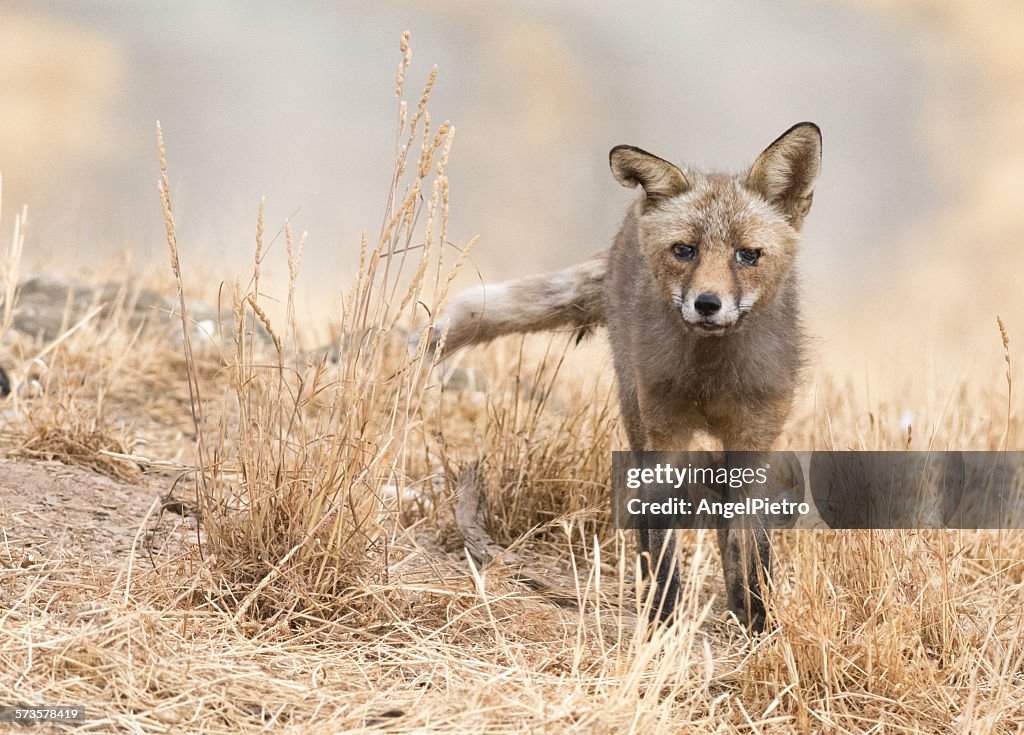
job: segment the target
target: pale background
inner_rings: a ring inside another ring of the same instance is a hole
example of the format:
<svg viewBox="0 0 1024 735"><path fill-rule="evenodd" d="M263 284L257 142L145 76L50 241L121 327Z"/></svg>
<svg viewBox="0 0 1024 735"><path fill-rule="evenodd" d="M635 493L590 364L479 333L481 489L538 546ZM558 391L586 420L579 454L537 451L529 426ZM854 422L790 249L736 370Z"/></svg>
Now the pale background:
<svg viewBox="0 0 1024 735"><path fill-rule="evenodd" d="M302 296L307 314L334 310L354 265L361 230L378 227L391 169L395 122L394 75L400 31L413 32L411 87L419 87L434 62L441 68L431 108L458 128L450 170L453 206L450 240L481 238L462 282L494 280L565 265L607 246L631 195L612 181L605 158L612 145L628 142L674 160L738 170L793 122L813 119L824 131L824 169L807 227L803 260L809 319L823 359L874 362L893 351L918 351L958 372L1002 354L994 317L1001 313L1018 345L1024 342L1024 162L1024 14L1017 0L970 3L904 0L644 3L580 0L552 2L229 2L128 3L0 1L0 171L3 175L3 240L20 205L30 206L28 257L33 263L77 271L130 250L137 265L166 259L156 181L154 122L162 121L170 155L179 232L186 268L204 268L220 277L245 271L251 253L257 202L266 195L269 230L294 212L295 229L309 231Z"/></svg>

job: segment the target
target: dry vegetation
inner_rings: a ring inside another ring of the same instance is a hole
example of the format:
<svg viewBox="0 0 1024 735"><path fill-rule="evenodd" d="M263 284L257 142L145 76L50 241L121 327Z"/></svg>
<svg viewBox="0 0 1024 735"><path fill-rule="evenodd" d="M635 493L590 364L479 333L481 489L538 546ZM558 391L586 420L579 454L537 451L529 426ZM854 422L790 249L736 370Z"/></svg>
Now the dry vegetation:
<svg viewBox="0 0 1024 735"><path fill-rule="evenodd" d="M780 564L771 610L776 630L752 642L724 614L713 537L695 532L687 537L686 620L671 629L638 636L632 552L607 523L608 452L621 444L605 358L595 345L572 348L568 337L505 340L432 368L429 357L406 350L406 329L428 321L469 248L456 252L446 241L448 186L445 170L455 129L445 123L434 128L426 109L434 72L418 103L400 106L394 177L379 235L363 240L360 274L345 300L337 343L325 352L302 347L292 314L303 243L285 223L277 238L265 238L260 207L252 274L229 288L234 315L215 341L199 339L184 296L173 339L164 313L133 327L126 297L102 311L69 314L61 336L44 342L11 330L12 288L4 295L4 342L17 390L5 405L4 444L11 456L54 460L104 474L135 499L126 552L120 554L77 543L75 526L39 542L25 498L0 495L0 701L85 704L93 717L84 732L698 732L1019 732L1024 716L1024 536L1015 532L793 532L777 536ZM953 384L918 380L919 365L907 363L893 370L907 381L877 385L843 374L816 375L784 439L787 448L1015 448L1021 438L1021 411L1008 390L1015 370L1005 332L1006 363ZM479 571L467 561L453 528L451 491L444 472L485 456L493 534L560 581L559 599L518 586L503 566ZM189 264L177 248L166 165L160 188L178 292L189 284ZM291 278L283 294L266 294L260 272L271 256L285 260ZM5 265L8 285L15 282L22 231L18 222ZM410 56L404 40L397 92L401 101ZM278 324L266 316L271 296L286 304ZM175 499L161 510L156 498L170 491Z"/></svg>

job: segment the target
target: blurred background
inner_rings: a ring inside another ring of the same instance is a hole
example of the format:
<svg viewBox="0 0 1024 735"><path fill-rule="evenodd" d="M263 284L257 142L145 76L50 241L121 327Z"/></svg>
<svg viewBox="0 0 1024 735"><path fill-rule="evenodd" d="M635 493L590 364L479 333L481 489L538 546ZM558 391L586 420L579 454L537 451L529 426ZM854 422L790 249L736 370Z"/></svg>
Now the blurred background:
<svg viewBox="0 0 1024 735"><path fill-rule="evenodd" d="M0 170L3 176L3 239L23 203L32 219L25 253L30 265L75 272L130 251L136 266L167 259L156 183L155 120L164 125L184 268L225 277L248 272L258 201L266 195L268 232L292 215L295 231L309 231L302 282L306 314L335 313L357 259L360 231L379 227L393 161L396 103L393 92L399 34L411 29L414 58L407 85L412 97L435 62L441 69L431 106L435 118L449 118L458 130L449 171L452 183L451 240L460 245L479 234L473 265L461 281L495 280L566 265L608 246L631 196L607 172L607 150L627 142L680 162L740 170L791 123L813 119L824 132L824 169L806 231L802 265L808 292L807 315L823 360L853 365L895 354L925 354L953 372L1002 359L995 314L1006 320L1015 349L1024 339L1024 14L1018 1L892 0L641 3L584 0L496 2L193 1L158 3L0 1Z"/></svg>

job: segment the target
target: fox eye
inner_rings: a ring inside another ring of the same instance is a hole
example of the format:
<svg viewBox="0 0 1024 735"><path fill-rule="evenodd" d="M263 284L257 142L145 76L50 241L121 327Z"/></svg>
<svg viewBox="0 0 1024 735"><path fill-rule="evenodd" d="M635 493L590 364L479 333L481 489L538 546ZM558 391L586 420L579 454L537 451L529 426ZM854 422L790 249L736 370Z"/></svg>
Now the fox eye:
<svg viewBox="0 0 1024 735"><path fill-rule="evenodd" d="M762 251L757 249L740 249L736 251L736 260L741 264L749 266L756 266L762 255Z"/></svg>
<svg viewBox="0 0 1024 735"><path fill-rule="evenodd" d="M693 246L686 243L678 242L671 245L671 251L674 257L682 261L688 261L693 259L696 254L696 248Z"/></svg>

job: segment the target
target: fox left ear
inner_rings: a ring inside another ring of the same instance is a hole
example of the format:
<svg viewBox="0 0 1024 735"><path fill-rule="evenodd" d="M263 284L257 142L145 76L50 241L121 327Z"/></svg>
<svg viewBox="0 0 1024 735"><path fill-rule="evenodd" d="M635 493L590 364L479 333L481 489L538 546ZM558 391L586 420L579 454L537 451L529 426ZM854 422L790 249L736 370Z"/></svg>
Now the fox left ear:
<svg viewBox="0 0 1024 735"><path fill-rule="evenodd" d="M783 213L795 229L799 230L810 208L815 185L820 173L822 140L820 129L814 123L804 122L791 127L762 152L752 166L746 180L746 186L760 194Z"/></svg>

